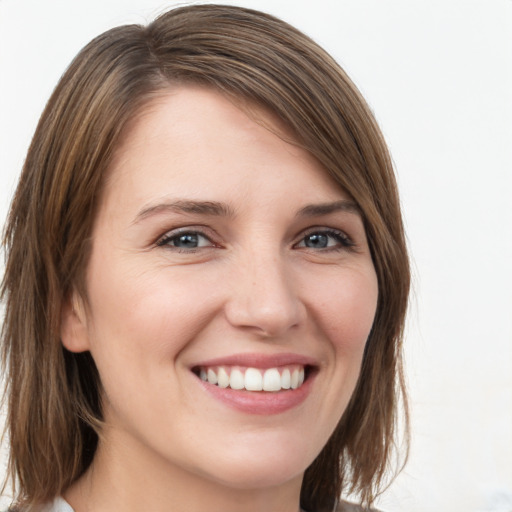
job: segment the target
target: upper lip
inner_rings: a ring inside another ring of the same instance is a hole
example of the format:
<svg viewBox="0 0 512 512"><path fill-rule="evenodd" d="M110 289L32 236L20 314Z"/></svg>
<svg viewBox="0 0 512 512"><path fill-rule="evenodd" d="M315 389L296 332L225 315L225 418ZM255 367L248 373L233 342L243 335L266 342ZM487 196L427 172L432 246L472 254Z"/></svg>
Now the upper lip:
<svg viewBox="0 0 512 512"><path fill-rule="evenodd" d="M202 367L225 366L234 366L249 367L263 369L273 368L281 366L293 365L312 366L318 366L313 358L299 354L289 353L268 354L250 353L240 353L201 361L193 365L193 368Z"/></svg>

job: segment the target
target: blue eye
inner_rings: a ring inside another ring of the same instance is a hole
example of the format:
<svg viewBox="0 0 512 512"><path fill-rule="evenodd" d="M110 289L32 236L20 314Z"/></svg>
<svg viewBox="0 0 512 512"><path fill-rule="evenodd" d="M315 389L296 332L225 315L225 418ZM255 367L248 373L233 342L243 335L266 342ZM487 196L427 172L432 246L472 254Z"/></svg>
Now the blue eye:
<svg viewBox="0 0 512 512"><path fill-rule="evenodd" d="M311 248L323 248L328 247L329 243L329 236L324 233L314 233L307 235L304 239L304 246Z"/></svg>
<svg viewBox="0 0 512 512"><path fill-rule="evenodd" d="M311 232L304 236L301 241L297 245L297 247L303 247L311 249L338 249L352 247L354 244L346 234L340 231L326 230Z"/></svg>
<svg viewBox="0 0 512 512"><path fill-rule="evenodd" d="M173 234L163 237L160 241L156 242L158 246L166 246L183 250L193 250L199 248L212 246L213 244L206 236L198 232L191 232L187 231L172 235Z"/></svg>

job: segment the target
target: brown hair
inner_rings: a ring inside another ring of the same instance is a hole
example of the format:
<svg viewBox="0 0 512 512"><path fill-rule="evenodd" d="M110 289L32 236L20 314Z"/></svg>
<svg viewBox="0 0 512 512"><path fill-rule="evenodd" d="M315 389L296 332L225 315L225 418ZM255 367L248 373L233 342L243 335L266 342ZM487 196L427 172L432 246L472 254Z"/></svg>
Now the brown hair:
<svg viewBox="0 0 512 512"><path fill-rule="evenodd" d="M360 378L349 405L327 445L306 472L300 497L303 508L320 511L332 509L342 490L360 494L362 502L370 504L378 493L393 453L400 399L407 418L401 360L402 335L409 287L409 269L397 191L391 162L385 143L368 106L348 77L326 52L298 30L269 15L244 8L213 5L196 5L168 11L146 27L131 25L119 27L100 35L79 53L58 84L43 113L33 139L13 202L5 231L7 262L1 293L6 305L1 352L6 373L8 405L7 425L10 441L9 475L17 487L18 502L28 509L60 494L85 471L93 458L101 425L100 380L90 353L76 354L64 350L59 338L61 309L73 289L85 295L83 276L90 250L89 239L105 174L129 122L153 96L177 83L203 84L239 99L249 100L265 107L282 119L294 136L295 142L310 151L361 208L378 280L379 298L374 324L366 346Z"/></svg>

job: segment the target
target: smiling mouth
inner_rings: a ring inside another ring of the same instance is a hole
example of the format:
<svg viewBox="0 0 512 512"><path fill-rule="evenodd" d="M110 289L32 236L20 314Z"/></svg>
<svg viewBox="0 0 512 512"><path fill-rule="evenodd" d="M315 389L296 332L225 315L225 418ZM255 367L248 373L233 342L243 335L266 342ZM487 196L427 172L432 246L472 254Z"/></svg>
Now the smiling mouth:
<svg viewBox="0 0 512 512"><path fill-rule="evenodd" d="M232 366L219 366L197 367L193 369L194 374L203 381L221 388L228 388L236 390L276 392L299 389L311 374L312 368L307 365L288 365L286 366L263 369L250 367Z"/></svg>

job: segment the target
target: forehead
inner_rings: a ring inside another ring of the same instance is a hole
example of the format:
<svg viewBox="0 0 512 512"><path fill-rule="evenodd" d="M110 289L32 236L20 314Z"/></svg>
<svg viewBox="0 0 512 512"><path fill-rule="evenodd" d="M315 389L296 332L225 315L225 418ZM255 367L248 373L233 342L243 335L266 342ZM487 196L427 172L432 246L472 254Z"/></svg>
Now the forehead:
<svg viewBox="0 0 512 512"><path fill-rule="evenodd" d="M118 188L121 181L128 182L138 179L142 181L140 193L149 186L151 181L159 181L161 186L170 185L178 195L182 185L190 192L190 187L195 184L199 189L207 180L211 194L231 185L236 177L246 176L238 185L250 187L253 182L264 178L265 170L272 169L273 185L279 184L285 189L293 184L289 181L301 178L311 197L321 190L323 196L332 192L332 199L339 197L341 192L340 188L311 154L299 146L282 121L269 111L251 102L229 98L215 90L196 86L183 86L170 89L150 101L136 116L126 132L110 167L106 185L107 192ZM305 170L309 177L305 181Z"/></svg>
<svg viewBox="0 0 512 512"><path fill-rule="evenodd" d="M158 90L139 106L124 128L116 150L112 167L116 167L117 162L133 145L135 141L143 142L165 129L176 138L199 134L196 129L201 125L201 135L206 136L208 125L212 128L207 135L221 138L224 134L218 132L212 122L228 125L236 124L243 127L247 127L255 123L289 144L297 147L301 146L289 127L272 109L253 100L234 93L227 93L216 88L193 83L170 85L166 88Z"/></svg>

